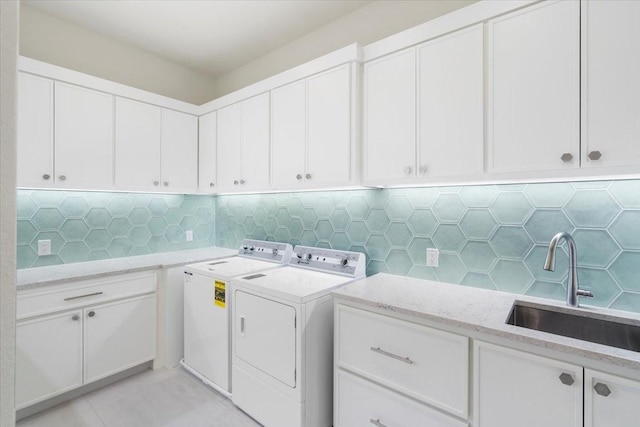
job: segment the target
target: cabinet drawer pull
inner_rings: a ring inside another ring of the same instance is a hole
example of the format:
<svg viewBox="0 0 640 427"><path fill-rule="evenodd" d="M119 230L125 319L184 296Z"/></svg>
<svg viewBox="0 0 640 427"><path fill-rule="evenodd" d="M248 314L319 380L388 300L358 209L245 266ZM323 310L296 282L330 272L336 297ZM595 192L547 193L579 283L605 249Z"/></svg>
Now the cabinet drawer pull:
<svg viewBox="0 0 640 427"><path fill-rule="evenodd" d="M233 183L234 185L238 185L240 183L236 180L234 180Z"/></svg>
<svg viewBox="0 0 640 427"><path fill-rule="evenodd" d="M92 310L92 312L91 310L88 314L88 317L94 317L96 313L94 313L96 312Z"/></svg>
<svg viewBox="0 0 640 427"><path fill-rule="evenodd" d="M102 290L101 292L97 292L83 295L70 297L65 298L64 301L74 300L77 299L82 298L99 295L103 294Z"/></svg>
<svg viewBox="0 0 640 427"><path fill-rule="evenodd" d="M420 174L425 174L427 171L427 166L423 165L419 167L419 170L418 168Z"/></svg>
<svg viewBox="0 0 640 427"><path fill-rule="evenodd" d="M240 182L240 184L245 184L245 181L241 179Z"/></svg>
<svg viewBox="0 0 640 427"><path fill-rule="evenodd" d="M66 176L64 175L60 175L59 178L60 181L64 181L66 180Z"/></svg>
<svg viewBox="0 0 640 427"><path fill-rule="evenodd" d="M561 160L566 163L568 163L572 161L573 159L573 155L570 153L563 153L561 157Z"/></svg>
<svg viewBox="0 0 640 427"><path fill-rule="evenodd" d="M410 167L408 166L404 168L404 173L407 174L411 174L413 171L414 170Z"/></svg>
<svg viewBox="0 0 640 427"><path fill-rule="evenodd" d="M570 386L574 384L574 380L573 376L567 373L562 373L559 377L559 378L562 383L562 384Z"/></svg>
<svg viewBox="0 0 640 427"><path fill-rule="evenodd" d="M301 174L297 174L296 177L297 180L301 180L302 179L302 175Z"/></svg>
<svg viewBox="0 0 640 427"><path fill-rule="evenodd" d="M216 185L214 183L210 183L209 185L210 187L214 187Z"/></svg>
<svg viewBox="0 0 640 427"><path fill-rule="evenodd" d="M592 151L588 153L588 158L591 160L596 161L600 159L602 155L601 156L601 152L596 150L597 151Z"/></svg>
<svg viewBox="0 0 640 427"><path fill-rule="evenodd" d="M80 317L78 316L80 315L75 314L72 316L72 320L74 321L78 321Z"/></svg>
<svg viewBox="0 0 640 427"><path fill-rule="evenodd" d="M312 177L312 175L308 173L305 175L306 180L307 179L311 179Z"/></svg>
<svg viewBox="0 0 640 427"><path fill-rule="evenodd" d="M164 181L163 184L165 187L169 186L169 182L168 181Z"/></svg>
<svg viewBox="0 0 640 427"><path fill-rule="evenodd" d="M240 316L240 332L244 337L245 331L245 318L244 316Z"/></svg>
<svg viewBox="0 0 640 427"><path fill-rule="evenodd" d="M158 186L159 185L159 181L155 181L153 182L154 186Z"/></svg>
<svg viewBox="0 0 640 427"><path fill-rule="evenodd" d="M50 179L50 175L49 174L45 174L41 177L45 180L49 180Z"/></svg>
<svg viewBox="0 0 640 427"><path fill-rule="evenodd" d="M371 419L370 418L370 423L378 427L387 427L386 425L381 422L380 421L379 417L377 420Z"/></svg>
<svg viewBox="0 0 640 427"><path fill-rule="evenodd" d="M370 350L377 353L384 355L403 362L409 364L414 364L415 362L408 357L404 357L400 356L394 354L383 350L379 347L370 347Z"/></svg>
<svg viewBox="0 0 640 427"><path fill-rule="evenodd" d="M608 386L602 383L597 383L594 387L594 389L598 395L605 397L609 396L611 393L611 391Z"/></svg>

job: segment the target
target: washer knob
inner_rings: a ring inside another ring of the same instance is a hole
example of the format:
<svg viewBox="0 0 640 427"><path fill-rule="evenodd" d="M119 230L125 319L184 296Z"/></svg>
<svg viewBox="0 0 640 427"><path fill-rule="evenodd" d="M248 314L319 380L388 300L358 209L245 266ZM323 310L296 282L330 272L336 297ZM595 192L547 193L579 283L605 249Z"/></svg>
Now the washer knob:
<svg viewBox="0 0 640 427"><path fill-rule="evenodd" d="M341 258L340 264L341 266L346 267L348 264L348 260L347 258L343 258L342 260Z"/></svg>
<svg viewBox="0 0 640 427"><path fill-rule="evenodd" d="M242 250L247 250L248 249L248 245L247 247L246 245L242 247L244 249Z"/></svg>
<svg viewBox="0 0 640 427"><path fill-rule="evenodd" d="M254 251L256 249L252 246L250 247L249 248L250 251Z"/></svg>
<svg viewBox="0 0 640 427"><path fill-rule="evenodd" d="M298 253L296 254L299 259L302 259L303 255L302 253Z"/></svg>
<svg viewBox="0 0 640 427"><path fill-rule="evenodd" d="M309 260L313 259L312 258L312 253L311 255L310 253L306 255L306 259Z"/></svg>
<svg viewBox="0 0 640 427"><path fill-rule="evenodd" d="M274 249L276 248L272 249L272 253L274 256L278 255L278 251L279 253L278 249Z"/></svg>

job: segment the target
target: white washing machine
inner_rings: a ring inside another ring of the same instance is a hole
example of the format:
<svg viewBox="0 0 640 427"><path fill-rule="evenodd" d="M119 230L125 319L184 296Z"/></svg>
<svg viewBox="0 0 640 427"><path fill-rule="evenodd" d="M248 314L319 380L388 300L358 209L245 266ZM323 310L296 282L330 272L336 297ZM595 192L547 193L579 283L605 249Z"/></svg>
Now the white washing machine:
<svg viewBox="0 0 640 427"><path fill-rule="evenodd" d="M233 281L233 334L232 369L233 403L266 427L327 427L332 425L333 333L333 299L330 293L333 289L365 276L365 255L360 253L296 246L288 267L242 276Z"/></svg>
<svg viewBox="0 0 640 427"><path fill-rule="evenodd" d="M180 362L185 368L206 383L227 397L231 397L231 352L230 341L232 301L230 287L230 282L237 276L286 266L291 257L292 246L288 244L253 240L244 240L236 256L185 266L184 281L184 358Z"/></svg>

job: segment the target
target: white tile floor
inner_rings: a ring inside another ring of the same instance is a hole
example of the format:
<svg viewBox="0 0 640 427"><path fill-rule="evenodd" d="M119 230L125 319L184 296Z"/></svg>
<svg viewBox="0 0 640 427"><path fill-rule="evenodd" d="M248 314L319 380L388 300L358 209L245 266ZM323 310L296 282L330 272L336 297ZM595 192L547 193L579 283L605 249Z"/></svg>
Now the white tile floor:
<svg viewBox="0 0 640 427"><path fill-rule="evenodd" d="M139 427L173 426L188 427L259 427L260 425L233 405L231 401L203 384L199 380L180 368L169 369L149 370L125 379L50 409L23 419L17 423L17 427Z"/></svg>

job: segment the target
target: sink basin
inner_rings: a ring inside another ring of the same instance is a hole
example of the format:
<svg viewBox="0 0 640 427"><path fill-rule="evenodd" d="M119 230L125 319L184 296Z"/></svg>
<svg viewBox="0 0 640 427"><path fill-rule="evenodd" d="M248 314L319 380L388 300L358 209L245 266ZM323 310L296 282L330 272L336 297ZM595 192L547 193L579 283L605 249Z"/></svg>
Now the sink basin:
<svg viewBox="0 0 640 427"><path fill-rule="evenodd" d="M539 305L515 301L506 323L512 325L606 345L633 351L640 352L640 322L628 319L618 319L611 316L597 315L601 317L588 317L577 311L567 312L558 307Z"/></svg>

